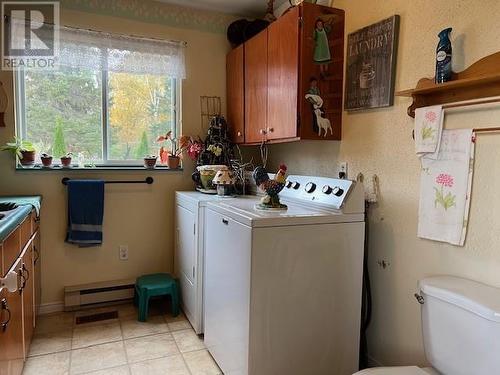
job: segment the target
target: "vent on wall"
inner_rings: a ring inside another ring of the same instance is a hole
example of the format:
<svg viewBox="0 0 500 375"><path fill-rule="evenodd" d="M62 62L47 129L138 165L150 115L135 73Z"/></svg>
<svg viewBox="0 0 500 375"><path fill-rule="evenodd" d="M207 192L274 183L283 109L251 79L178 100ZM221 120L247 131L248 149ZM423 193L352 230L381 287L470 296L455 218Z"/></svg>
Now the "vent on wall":
<svg viewBox="0 0 500 375"><path fill-rule="evenodd" d="M122 301L132 299L134 295L135 283L135 279L126 279L124 280L118 280L86 284L70 286L65 287L64 291L65 297L64 307L66 311L78 309L99 304L103 304Z"/></svg>

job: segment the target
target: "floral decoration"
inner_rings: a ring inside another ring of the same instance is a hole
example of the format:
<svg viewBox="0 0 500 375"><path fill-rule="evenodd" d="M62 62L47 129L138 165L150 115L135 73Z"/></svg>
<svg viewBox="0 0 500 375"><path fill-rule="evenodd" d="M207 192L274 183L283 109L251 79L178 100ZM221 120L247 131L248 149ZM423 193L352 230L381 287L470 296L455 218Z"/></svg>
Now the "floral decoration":
<svg viewBox="0 0 500 375"><path fill-rule="evenodd" d="M442 173L436 177L435 182L441 187L439 188L434 187L435 193L435 206L441 205L446 211L450 208L456 205L456 195L453 195L450 191L446 192L444 191L444 187L452 188L454 184L454 177L448 174Z"/></svg>

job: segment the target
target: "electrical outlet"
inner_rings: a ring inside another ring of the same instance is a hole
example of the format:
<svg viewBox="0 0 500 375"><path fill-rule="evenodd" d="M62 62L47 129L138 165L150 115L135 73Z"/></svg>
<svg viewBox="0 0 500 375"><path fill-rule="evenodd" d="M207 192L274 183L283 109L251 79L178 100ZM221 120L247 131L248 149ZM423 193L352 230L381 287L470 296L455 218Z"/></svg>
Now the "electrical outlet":
<svg viewBox="0 0 500 375"><path fill-rule="evenodd" d="M348 163L346 162L342 162L340 163L339 164L338 173L338 177L341 179L347 179L348 177Z"/></svg>
<svg viewBox="0 0 500 375"><path fill-rule="evenodd" d="M128 260L128 245L120 245L119 248L119 259L122 260Z"/></svg>

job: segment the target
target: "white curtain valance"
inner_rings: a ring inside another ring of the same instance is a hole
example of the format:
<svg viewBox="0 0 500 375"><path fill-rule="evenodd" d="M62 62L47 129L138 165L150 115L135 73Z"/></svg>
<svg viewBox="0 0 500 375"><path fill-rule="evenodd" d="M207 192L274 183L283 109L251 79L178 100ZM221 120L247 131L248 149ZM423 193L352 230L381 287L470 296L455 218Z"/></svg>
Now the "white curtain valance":
<svg viewBox="0 0 500 375"><path fill-rule="evenodd" d="M60 67L81 68L131 73L164 75L180 79L185 78L185 42L164 40L116 34L61 26L58 28L59 36L58 51L56 51L55 65ZM48 40L54 26L40 28L37 33L41 40ZM24 35L24 33L16 33L15 29L19 27L25 28L25 21L12 19L12 35Z"/></svg>

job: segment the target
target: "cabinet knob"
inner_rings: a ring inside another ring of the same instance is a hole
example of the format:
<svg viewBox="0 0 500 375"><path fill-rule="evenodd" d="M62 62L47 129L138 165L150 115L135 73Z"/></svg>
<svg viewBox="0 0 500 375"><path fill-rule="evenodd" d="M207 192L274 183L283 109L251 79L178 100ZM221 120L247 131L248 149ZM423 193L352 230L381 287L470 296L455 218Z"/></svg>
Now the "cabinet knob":
<svg viewBox="0 0 500 375"><path fill-rule="evenodd" d="M237 133L238 138L239 137L243 136L242 135L242 134L239 130Z"/></svg>
<svg viewBox="0 0 500 375"><path fill-rule="evenodd" d="M272 133L274 132L274 128L268 128L268 130L271 134Z"/></svg>
<svg viewBox="0 0 500 375"><path fill-rule="evenodd" d="M7 318L0 323L1 327L2 327L2 331L4 331L6 330L11 318L11 312L8 305L6 298L3 298L0 303L1 307L0 315L3 315L1 312L6 311L7 315Z"/></svg>

